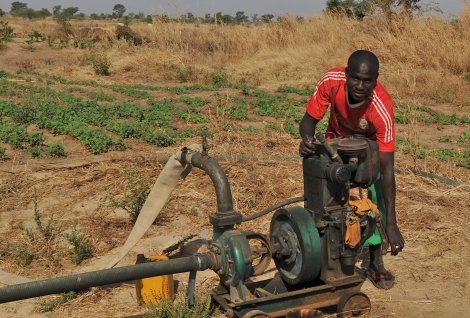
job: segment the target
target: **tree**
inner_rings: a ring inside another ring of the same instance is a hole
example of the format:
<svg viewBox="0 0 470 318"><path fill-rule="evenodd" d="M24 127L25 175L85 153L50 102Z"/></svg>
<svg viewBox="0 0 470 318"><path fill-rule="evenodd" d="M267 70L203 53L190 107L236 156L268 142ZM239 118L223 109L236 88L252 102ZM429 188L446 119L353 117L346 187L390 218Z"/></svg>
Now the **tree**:
<svg viewBox="0 0 470 318"><path fill-rule="evenodd" d="M362 19L364 16L372 14L374 11L379 10L390 20L395 13L400 11L410 16L415 12L421 10L421 6L419 4L420 0L363 0L359 1L355 0L328 0L326 11L333 13L343 13L350 17Z"/></svg>
<svg viewBox="0 0 470 318"><path fill-rule="evenodd" d="M5 12L0 8L0 17L4 16Z"/></svg>
<svg viewBox="0 0 470 318"><path fill-rule="evenodd" d="M236 24L237 23L239 24L243 23L248 22L248 16L245 15L244 11L237 11L235 17Z"/></svg>
<svg viewBox="0 0 470 318"><path fill-rule="evenodd" d="M11 3L11 7L10 12L11 14L15 14L15 12L17 12L22 9L26 9L28 4L17 1L14 1L16 2Z"/></svg>
<svg viewBox="0 0 470 318"><path fill-rule="evenodd" d="M121 4L116 4L113 8L113 16L114 16L118 18L122 18L126 10L125 6Z"/></svg>
<svg viewBox="0 0 470 318"><path fill-rule="evenodd" d="M52 12L53 16L59 16L61 12L62 7L60 6L62 5L57 5L53 7Z"/></svg>
<svg viewBox="0 0 470 318"><path fill-rule="evenodd" d="M67 7L69 8L64 8L61 13L62 16L66 18L72 18L76 12L77 13L79 10L79 8L77 7Z"/></svg>
<svg viewBox="0 0 470 318"><path fill-rule="evenodd" d="M261 21L265 23L267 23L271 22L274 17L274 15L270 14L265 14L261 16Z"/></svg>

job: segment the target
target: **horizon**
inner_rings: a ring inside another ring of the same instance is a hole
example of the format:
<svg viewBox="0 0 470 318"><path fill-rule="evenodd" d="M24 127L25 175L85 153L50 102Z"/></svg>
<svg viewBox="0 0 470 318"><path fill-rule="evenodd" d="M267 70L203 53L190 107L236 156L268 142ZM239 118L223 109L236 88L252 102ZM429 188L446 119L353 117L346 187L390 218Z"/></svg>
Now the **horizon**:
<svg viewBox="0 0 470 318"><path fill-rule="evenodd" d="M31 1L20 1L26 3L28 7L37 10L45 8L52 12L52 8L56 5L60 5L64 8L71 7L79 7L79 13L83 13L88 16L93 13L99 14L103 13L108 14L112 13L113 5L122 4L126 9L126 15L130 13L138 14L143 13L146 15L166 14L172 17L178 17L189 12L193 13L195 16L204 17L204 15L209 13L213 14L219 12L223 14L235 15L236 11L241 11L250 17L254 15L272 14L276 16L284 15L299 16L306 17L321 14L326 7L326 1L296 0L292 0L288 2L281 0L259 0L255 2L248 0L231 1L229 0L201 0L197 1L191 0L143 0L137 1L123 0L103 0L98 2L87 0L83 1L71 0L29 0ZM469 4L469 0L452 0L439 2L430 0L423 0L420 4L428 11L432 8L438 8L443 11L442 15L445 17L454 17L459 15L465 5ZM12 0L9 4L2 4L0 7L6 13L10 12Z"/></svg>

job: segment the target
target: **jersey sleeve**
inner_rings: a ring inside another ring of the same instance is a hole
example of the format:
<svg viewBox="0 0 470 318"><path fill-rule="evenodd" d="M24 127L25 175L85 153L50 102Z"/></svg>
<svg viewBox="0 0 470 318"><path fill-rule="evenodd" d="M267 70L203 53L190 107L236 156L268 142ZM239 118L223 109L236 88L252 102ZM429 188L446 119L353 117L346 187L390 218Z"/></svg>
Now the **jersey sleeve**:
<svg viewBox="0 0 470 318"><path fill-rule="evenodd" d="M380 96L380 97L376 94L374 94L373 99L373 105L375 108L374 124L377 128L376 135L376 139L378 146L379 151L384 152L395 152L395 126L394 119L393 102L388 94Z"/></svg>
<svg viewBox="0 0 470 318"><path fill-rule="evenodd" d="M319 121L323 118L330 104L330 98L328 92L328 81L320 80L316 87L314 92L307 103L306 110L307 113L314 118Z"/></svg>

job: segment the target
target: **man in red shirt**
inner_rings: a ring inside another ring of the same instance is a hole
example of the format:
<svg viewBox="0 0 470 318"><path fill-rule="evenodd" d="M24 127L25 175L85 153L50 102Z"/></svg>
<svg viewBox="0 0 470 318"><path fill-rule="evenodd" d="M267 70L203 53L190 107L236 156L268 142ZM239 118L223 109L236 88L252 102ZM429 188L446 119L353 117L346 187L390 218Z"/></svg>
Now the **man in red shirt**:
<svg viewBox="0 0 470 318"><path fill-rule="evenodd" d="M360 134L377 142L379 151L380 173L380 179L371 187L377 195L377 202L379 209L386 219L386 232L391 248L391 255L396 255L404 248L404 240L397 225L395 210L396 187L394 171L395 132L392 99L382 85L377 79L379 74L379 62L376 56L371 51L359 50L351 54L346 68L342 67L331 69L320 79L313 94L307 104L305 113L299 128L302 139L300 146L300 156L309 156L315 152L313 141L316 126L330 106L330 117L326 135L339 137ZM365 244L369 246L370 256L370 264L367 272L369 277L377 288L390 289L395 281L393 275L385 269L381 252L381 236L376 232Z"/></svg>

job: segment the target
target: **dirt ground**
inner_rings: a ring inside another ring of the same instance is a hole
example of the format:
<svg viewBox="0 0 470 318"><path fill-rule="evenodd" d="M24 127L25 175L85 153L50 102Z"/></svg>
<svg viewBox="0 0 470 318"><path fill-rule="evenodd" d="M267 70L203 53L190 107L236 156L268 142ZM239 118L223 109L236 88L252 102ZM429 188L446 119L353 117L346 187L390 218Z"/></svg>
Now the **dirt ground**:
<svg viewBox="0 0 470 318"><path fill-rule="evenodd" d="M66 136L48 136L68 144L68 157L61 159L32 159L20 151L13 151L11 160L0 161L0 234L4 239L0 241L0 270L31 279L47 278L88 271L102 268L109 256L122 245L132 227L126 212L113 206L112 201L122 197L125 192L129 169L134 169L154 182L163 166L160 160L174 153L181 145L164 149L136 141L129 142L127 151L92 156L76 140ZM398 153L396 158L397 174L397 211L399 224L406 241L405 249L397 256L385 256L386 265L396 276L396 285L389 291L378 290L366 281L362 289L372 300L372 317L466 317L470 311L470 241L468 215L470 211L470 170L447 163L440 163L431 159L419 160ZM213 147L209 152L214 156L226 156L220 162L227 174L231 186L236 210L244 214L250 214L289 198L304 194L300 160L296 158L298 141L287 135L274 132L260 134L239 132L231 133L220 131L210 141ZM146 255L157 254L189 234L210 239L212 230L207 217L216 210L215 194L209 178L200 171L194 170L185 180L180 181L169 202L147 234L118 266L133 264L139 252ZM109 288L94 289L79 296L51 312L40 313L41 299L26 300L0 305L1 317L139 317L147 310L137 305L134 284L127 283ZM53 215L55 230L59 233L76 223L95 248L94 257L77 266L68 261L66 253L59 255L59 264L53 264L45 257L27 266L21 266L10 249L27 240L20 226L34 228L34 197L45 218ZM217 280L211 272L199 274L197 290L201 293L217 285ZM270 217L266 216L257 221L246 224L241 227L268 233ZM412 173L411 167L457 181L452 185ZM93 76L66 67L57 55L56 71L62 75ZM16 69L14 52L8 51L1 69ZM423 125L419 127L423 140L432 143L436 142L431 130ZM179 293L184 294L188 274L174 275L179 282ZM24 60L30 60L37 65L43 65L46 56L39 57L31 52L31 56L24 55ZM199 140L187 140L188 145Z"/></svg>
<svg viewBox="0 0 470 318"><path fill-rule="evenodd" d="M466 265L470 257L468 250L470 241L465 218L470 206L468 170L460 170L460 186L450 186L431 179L417 176L407 171L409 158L400 156L397 160L400 171L397 175L397 210L400 225L406 240L406 249L396 257L386 255L385 262L397 277L396 286L388 291L377 290L367 281L362 288L372 300L372 317L463 317L470 310L469 271ZM24 161L20 158L2 163L0 167L2 186L1 229L2 235L16 241L18 223L32 224L33 216L32 187L37 187L40 209L56 215L63 224L78 222L97 248L96 257L76 266L64 261L60 270L36 266L23 267L8 261L2 252L0 263L3 270L33 279L51 277L101 268L108 255L122 244L131 228L122 212L112 207L107 198L120 195L126 177L124 171L129 165L133 165L154 180L163 166L157 160L173 152L172 148L160 153L146 145L135 145L133 151L92 156L79 156L58 160L45 159ZM264 154L295 154L296 142L278 135L276 145L263 149L253 136L246 135L237 137L248 145L243 153L251 155L252 159L222 160L221 164L226 171L231 184L236 209L245 214L253 213L265 207L302 193L301 163L295 160L278 161L266 159ZM137 253L152 254L160 252L186 235L193 234L210 239L211 231L207 216L215 210L215 198L210 179L199 171L193 171L186 180L180 182L169 203L145 237L119 265L133 264ZM137 306L134 286L130 283L112 288L94 290L49 313L38 313L40 300L29 300L0 305L7 317L88 317L92 314L102 317L134 317L146 310ZM223 142L227 136L220 136L213 139L213 155L239 153L240 149L229 147ZM216 279L211 273L198 276L198 290L202 291L216 283ZM260 221L242 227L259 230L266 233L269 227L269 216ZM176 275L181 291L185 290L186 275ZM436 165L436 169L446 170ZM5 240L1 246L5 248Z"/></svg>

